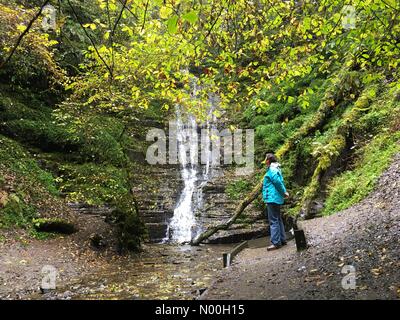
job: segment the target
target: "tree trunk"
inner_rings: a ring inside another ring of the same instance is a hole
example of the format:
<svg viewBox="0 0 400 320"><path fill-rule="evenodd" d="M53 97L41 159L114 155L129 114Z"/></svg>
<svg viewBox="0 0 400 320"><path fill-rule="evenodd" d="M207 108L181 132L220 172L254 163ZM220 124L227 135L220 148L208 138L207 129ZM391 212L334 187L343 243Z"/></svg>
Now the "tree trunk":
<svg viewBox="0 0 400 320"><path fill-rule="evenodd" d="M359 82L358 73L349 71L351 66L343 69L333 81L332 85L325 94L317 111L311 120L300 127L298 131L291 137L287 139L283 146L276 152L276 156L281 159L283 158L286 153L293 149L300 140L312 134L316 131L323 127L329 118L334 108L342 101L345 96L350 94L352 90L358 90Z"/></svg>
<svg viewBox="0 0 400 320"><path fill-rule="evenodd" d="M375 86L364 90L363 92L357 100L349 113L343 117L341 125L336 130L333 137L330 140L329 144L323 147L323 150L318 159L318 163L310 183L305 190L304 193L301 206L305 219L313 218L313 214L311 209L313 200L316 198L320 191L321 187L321 179L327 171L337 159L342 154L346 147L346 140L353 125L359 118L363 111L367 110L370 103L375 94Z"/></svg>

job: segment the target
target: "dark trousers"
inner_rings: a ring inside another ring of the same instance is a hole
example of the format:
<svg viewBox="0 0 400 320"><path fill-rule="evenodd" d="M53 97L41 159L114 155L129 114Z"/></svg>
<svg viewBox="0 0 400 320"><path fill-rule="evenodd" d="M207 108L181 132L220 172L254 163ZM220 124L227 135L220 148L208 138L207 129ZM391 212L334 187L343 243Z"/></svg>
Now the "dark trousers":
<svg viewBox="0 0 400 320"><path fill-rule="evenodd" d="M270 226L271 239L271 243L277 246L282 245L282 243L286 241L285 231L281 215L280 210L281 205L274 203L267 203L267 216Z"/></svg>

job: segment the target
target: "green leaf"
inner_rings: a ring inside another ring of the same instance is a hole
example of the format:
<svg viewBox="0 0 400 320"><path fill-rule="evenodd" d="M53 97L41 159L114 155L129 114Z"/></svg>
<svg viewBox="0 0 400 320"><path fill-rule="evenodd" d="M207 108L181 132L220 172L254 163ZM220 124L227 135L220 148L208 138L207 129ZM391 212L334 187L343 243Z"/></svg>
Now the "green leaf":
<svg viewBox="0 0 400 320"><path fill-rule="evenodd" d="M176 15L174 15L174 16L169 19L168 19L167 23L168 31L169 33L173 34L177 32L177 28L178 28L177 24L179 17Z"/></svg>
<svg viewBox="0 0 400 320"><path fill-rule="evenodd" d="M196 11L191 11L182 16L182 18L190 23L194 23L198 20L198 16Z"/></svg>
<svg viewBox="0 0 400 320"><path fill-rule="evenodd" d="M291 96L288 96L287 99L288 103L290 103L290 104L294 102L295 100L295 98Z"/></svg>
<svg viewBox="0 0 400 320"><path fill-rule="evenodd" d="M24 32L26 30L26 26L22 25L18 25L17 28L18 31Z"/></svg>

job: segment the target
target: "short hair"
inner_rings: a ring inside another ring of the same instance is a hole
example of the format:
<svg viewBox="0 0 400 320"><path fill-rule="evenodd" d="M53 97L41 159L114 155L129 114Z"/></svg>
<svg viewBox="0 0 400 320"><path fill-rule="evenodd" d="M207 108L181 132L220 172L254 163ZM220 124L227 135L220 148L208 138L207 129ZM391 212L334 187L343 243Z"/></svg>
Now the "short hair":
<svg viewBox="0 0 400 320"><path fill-rule="evenodd" d="M269 160L271 164L272 163L277 162L277 160L276 156L272 153L266 153L265 158L266 161Z"/></svg>

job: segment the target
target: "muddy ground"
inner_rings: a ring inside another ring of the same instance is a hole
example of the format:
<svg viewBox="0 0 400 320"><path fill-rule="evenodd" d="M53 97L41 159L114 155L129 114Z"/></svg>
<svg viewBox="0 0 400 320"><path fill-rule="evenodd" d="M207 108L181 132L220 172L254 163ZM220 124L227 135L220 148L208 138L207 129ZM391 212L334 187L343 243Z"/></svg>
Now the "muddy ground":
<svg viewBox="0 0 400 320"><path fill-rule="evenodd" d="M294 241L290 241L288 245L276 251L267 252L266 246L246 249L239 254L231 268L219 272L212 286L202 295L202 299L400 299L400 155L398 155L392 165L380 178L376 190L359 204L332 216L305 221L301 223L306 235L309 247L306 251L297 252ZM356 273L344 273L351 271Z"/></svg>
<svg viewBox="0 0 400 320"><path fill-rule="evenodd" d="M222 253L230 249L232 245L203 245L199 247L183 246L168 244L144 244L142 253L120 254L115 249L113 230L101 217L90 215L77 215L76 222L80 230L72 235L37 241L21 231L2 233L3 239L0 243L0 299L44 299L49 300L96 299L195 299L212 282L213 276L222 266ZM40 287L46 274L41 271L45 265L53 266L57 269L56 289L42 293ZM90 235L97 232L110 242L105 249L95 249L90 242Z"/></svg>

